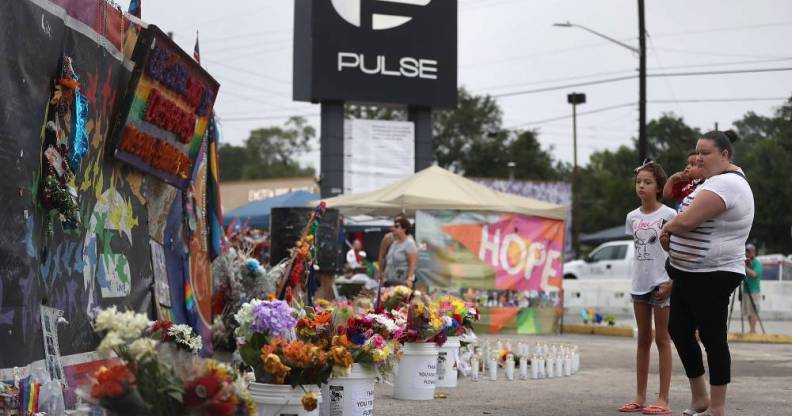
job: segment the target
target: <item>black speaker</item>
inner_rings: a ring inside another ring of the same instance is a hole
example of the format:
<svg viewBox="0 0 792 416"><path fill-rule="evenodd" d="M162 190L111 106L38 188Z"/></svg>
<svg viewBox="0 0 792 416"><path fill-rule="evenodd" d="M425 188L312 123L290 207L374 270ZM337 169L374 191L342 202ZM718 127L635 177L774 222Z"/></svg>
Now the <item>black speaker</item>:
<svg viewBox="0 0 792 416"><path fill-rule="evenodd" d="M290 208L272 208L270 218L270 264L275 265L290 255L289 251L299 239L313 211L313 208ZM317 252L316 263L321 271L336 272L342 269L343 264L343 241L339 240L340 222L340 216L338 210L332 209L327 209L319 222L319 227L317 234L316 248Z"/></svg>

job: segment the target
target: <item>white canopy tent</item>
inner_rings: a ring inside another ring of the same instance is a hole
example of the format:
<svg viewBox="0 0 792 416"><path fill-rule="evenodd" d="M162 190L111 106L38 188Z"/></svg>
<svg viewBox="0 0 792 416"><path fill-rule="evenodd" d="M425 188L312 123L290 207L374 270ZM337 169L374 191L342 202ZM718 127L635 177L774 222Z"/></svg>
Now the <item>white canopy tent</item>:
<svg viewBox="0 0 792 416"><path fill-rule="evenodd" d="M564 219L566 207L516 195L496 191L437 166L432 166L417 173L378 190L353 194L347 194L325 200L328 208L336 208L344 215L394 215L402 212L412 216L416 210L446 210L505 212L556 219Z"/></svg>

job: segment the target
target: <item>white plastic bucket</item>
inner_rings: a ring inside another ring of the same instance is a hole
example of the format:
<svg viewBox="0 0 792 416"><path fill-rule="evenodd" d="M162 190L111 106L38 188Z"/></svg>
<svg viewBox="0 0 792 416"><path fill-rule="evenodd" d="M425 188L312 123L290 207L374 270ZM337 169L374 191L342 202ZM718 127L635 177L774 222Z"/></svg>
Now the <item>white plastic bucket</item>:
<svg viewBox="0 0 792 416"><path fill-rule="evenodd" d="M258 383L250 383L249 389L251 394L252 400L256 403L258 416L319 416L319 408L309 412L305 410L302 404L302 398L305 393L301 387L293 388L288 385L282 385ZM320 390L315 386L304 386L306 391L315 393L318 401L321 405L322 399Z"/></svg>
<svg viewBox="0 0 792 416"><path fill-rule="evenodd" d="M456 387L457 385L458 374L457 365L460 345L460 341L459 337L448 337L447 340L439 350L438 354L437 373L437 378L436 387Z"/></svg>
<svg viewBox="0 0 792 416"><path fill-rule="evenodd" d="M404 400L433 400L436 382L436 373L439 348L433 343L406 343L402 350L402 356L396 370L394 386L394 398Z"/></svg>
<svg viewBox="0 0 792 416"><path fill-rule="evenodd" d="M323 399L320 409L320 416L374 416L374 401L376 373L371 369L359 364L353 364L350 375L344 377L332 378L322 386L322 395Z"/></svg>

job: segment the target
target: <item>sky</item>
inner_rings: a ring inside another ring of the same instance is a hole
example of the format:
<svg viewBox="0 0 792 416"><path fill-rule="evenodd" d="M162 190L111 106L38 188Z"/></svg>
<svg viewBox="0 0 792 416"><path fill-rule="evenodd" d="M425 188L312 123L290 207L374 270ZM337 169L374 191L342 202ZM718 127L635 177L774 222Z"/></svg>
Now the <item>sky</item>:
<svg viewBox="0 0 792 416"><path fill-rule="evenodd" d="M553 27L553 23L571 21L637 47L637 0L459 0L458 83L474 93L494 95L503 111L503 123L506 128L538 129L540 144L558 160L572 162L572 121L565 95L573 91L586 93L588 102L578 108L578 138L579 164L585 165L593 152L620 147L638 136L638 79L568 88L538 93L523 93L531 90L637 74L638 56L631 51L578 28ZM174 34L175 42L191 53L199 31L202 63L222 85L215 108L221 120L223 142L241 145L254 128L283 124L289 115L303 115L319 130L319 105L291 101L293 6L292 0L142 0L142 19ZM792 1L784 0L647 0L646 9L648 74L778 68L792 68ZM792 94L792 71L770 71L724 75L653 77L647 79L648 120L672 112L701 130L727 129L749 111L768 116ZM318 138L311 152L300 157L301 162L319 169ZM126 8L130 0L122 0L117 3Z"/></svg>

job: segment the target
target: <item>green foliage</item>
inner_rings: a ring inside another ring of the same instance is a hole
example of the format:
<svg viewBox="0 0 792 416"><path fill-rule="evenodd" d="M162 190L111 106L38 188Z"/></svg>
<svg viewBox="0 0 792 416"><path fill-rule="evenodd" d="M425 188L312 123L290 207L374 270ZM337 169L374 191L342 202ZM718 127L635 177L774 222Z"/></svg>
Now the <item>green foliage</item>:
<svg viewBox="0 0 792 416"><path fill-rule="evenodd" d="M792 170L792 98L787 103L778 109L772 117L761 116L751 112L735 123L742 140L736 144L734 157L735 163L743 168L753 191L755 207L755 216L750 240L766 253L792 253L792 240L790 234L790 225L792 225L792 213L788 205L792 198L792 183L787 176Z"/></svg>
<svg viewBox="0 0 792 416"><path fill-rule="evenodd" d="M315 175L314 169L310 167L302 167L295 158L311 149L310 143L316 135L315 129L302 117L291 117L283 127L270 127L253 130L243 146L237 146L226 144L221 146L219 152L221 177L223 181L242 180Z"/></svg>

